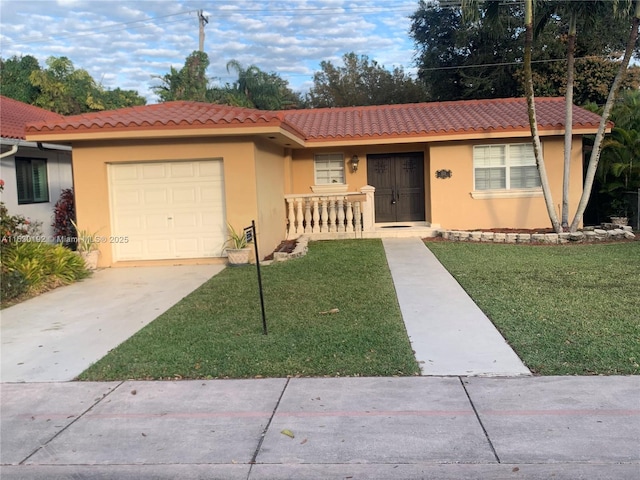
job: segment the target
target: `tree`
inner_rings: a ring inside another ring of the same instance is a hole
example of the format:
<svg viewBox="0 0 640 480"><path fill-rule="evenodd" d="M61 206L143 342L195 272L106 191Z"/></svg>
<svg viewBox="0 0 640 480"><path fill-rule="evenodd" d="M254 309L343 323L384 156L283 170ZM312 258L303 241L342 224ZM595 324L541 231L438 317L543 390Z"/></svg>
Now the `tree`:
<svg viewBox="0 0 640 480"><path fill-rule="evenodd" d="M198 51L194 51L186 58L184 66L179 71L171 65L169 73L157 78L161 80L161 85L151 87L152 91L157 94L162 102L181 100L199 101L203 102L207 101L207 96L209 81L206 75L206 70L209 65L209 60L206 53Z"/></svg>
<svg viewBox="0 0 640 480"><path fill-rule="evenodd" d="M460 7L443 6L439 3L420 0L418 9L411 17L412 23L410 32L417 49L418 78L425 84L430 99L436 101L454 100L476 98L491 98L512 97L518 95L518 85L513 80L514 68L511 64L522 58L521 24L513 19L522 16L521 8L514 2L483 2L465 10Z"/></svg>
<svg viewBox="0 0 640 480"><path fill-rule="evenodd" d="M36 58L29 55L19 57L14 56L6 60L0 59L0 94L28 104L33 104L38 94L38 90L30 81L31 74L36 71L40 71L40 66Z"/></svg>
<svg viewBox="0 0 640 480"><path fill-rule="evenodd" d="M232 84L227 84L223 90L221 97L225 103L232 105L263 110L276 110L294 108L300 105L301 101L300 95L292 91L289 87L288 82L274 73L268 73L263 71L258 67L254 65L245 68L236 60L232 60L227 63L227 72L234 70L239 78Z"/></svg>
<svg viewBox="0 0 640 480"><path fill-rule="evenodd" d="M0 58L0 93L8 97L58 113L67 115L146 104L146 100L133 90L105 90L102 86L97 84L86 70L75 68L71 60L66 57L49 57L46 63L48 68L42 69L34 57L28 55L23 57L13 57L5 61Z"/></svg>
<svg viewBox="0 0 640 480"><path fill-rule="evenodd" d="M601 150L601 146L605 131L607 122L617 94L627 70L632 55L637 47L637 42L640 25L640 0L630 1L624 2L614 2L613 6L614 14L620 12L629 11L633 11L628 39L623 57L620 63L618 72L611 86L607 100L605 104L597 134L594 143L585 177L584 185L581 197L574 217L570 226L570 231L575 231L582 220L592 189L594 180L597 170ZM624 5L617 5L620 3Z"/></svg>
<svg viewBox="0 0 640 480"><path fill-rule="evenodd" d="M424 83L431 99L439 101L479 98L515 97L524 95L523 59L524 33L522 22L524 11L521 3L515 2L465 0L453 7L422 1L412 17L411 35L416 45L419 77ZM620 54L624 49L628 32L624 24L610 14L611 2L536 2L536 14L533 25L532 70L535 96L557 96L566 94L566 63L557 60L567 56L570 24L570 6L573 10L577 4L584 4L588 13L598 4L610 10L608 15L583 15L576 18L576 32L580 32L580 41L576 42L575 55L576 60L574 97L577 104L593 101L604 103L611 83L616 74ZM624 86L637 86L640 79L640 68L625 80Z"/></svg>
<svg viewBox="0 0 640 480"><path fill-rule="evenodd" d="M392 71L388 71L374 60L370 60L366 55L359 56L352 52L343 56L343 66L336 66L330 61L321 61L321 71L314 74L314 84L307 96L307 100L312 107L337 107L363 105L374 105L408 103L426 101L426 95L423 87L409 76L401 67L397 67Z"/></svg>

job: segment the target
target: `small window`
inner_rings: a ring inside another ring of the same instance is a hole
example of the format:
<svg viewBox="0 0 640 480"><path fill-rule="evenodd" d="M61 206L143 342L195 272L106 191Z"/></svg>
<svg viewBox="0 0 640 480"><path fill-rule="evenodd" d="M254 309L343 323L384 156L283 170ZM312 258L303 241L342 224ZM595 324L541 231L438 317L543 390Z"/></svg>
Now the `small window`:
<svg viewBox="0 0 640 480"><path fill-rule="evenodd" d="M38 159L16 158L16 180L18 195L18 204L41 203L49 201L48 183L47 176L47 165L45 159Z"/></svg>
<svg viewBox="0 0 640 480"><path fill-rule="evenodd" d="M541 184L539 175L536 165L532 144L508 144L504 145L474 146L474 190L505 190L538 188Z"/></svg>
<svg viewBox="0 0 640 480"><path fill-rule="evenodd" d="M344 158L342 154L320 154L315 156L315 185L338 184L345 184L344 171Z"/></svg>

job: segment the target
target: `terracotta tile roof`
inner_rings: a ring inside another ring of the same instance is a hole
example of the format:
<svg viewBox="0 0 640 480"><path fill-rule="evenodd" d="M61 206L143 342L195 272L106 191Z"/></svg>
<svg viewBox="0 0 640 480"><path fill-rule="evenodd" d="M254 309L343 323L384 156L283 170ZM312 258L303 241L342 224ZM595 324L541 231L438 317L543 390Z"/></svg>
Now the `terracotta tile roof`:
<svg viewBox="0 0 640 480"><path fill-rule="evenodd" d="M132 107L109 111L103 111L65 117L63 122L44 122L30 125L29 132L57 132L86 131L102 129L114 130L123 129L146 129L153 128L165 129L232 126L263 125L279 125L281 121L278 112L265 111L205 103L182 101L175 101L158 104Z"/></svg>
<svg viewBox="0 0 640 480"><path fill-rule="evenodd" d="M178 129L265 126L279 127L291 132L302 140L316 141L410 137L434 135L456 135L493 132L529 132L526 100L522 98L500 99L358 107L277 111L265 111L194 102L180 101L72 116L61 120L52 120L30 125L28 129L29 134L83 133L87 132L129 130L174 130ZM536 106L540 130L562 130L564 123L564 98L536 98ZM574 127L595 131L600 120L598 115L574 106Z"/></svg>
<svg viewBox="0 0 640 480"><path fill-rule="evenodd" d="M50 123L59 122L65 119L63 116L38 107L32 106L16 100L0 95L0 137L25 140L25 125L28 123L44 121Z"/></svg>
<svg viewBox="0 0 640 480"><path fill-rule="evenodd" d="M522 98L479 100L378 106L290 111L285 114L285 120L306 134L307 138L316 140L358 138L437 135L508 131L529 131L529 126L526 99ZM536 111L540 130L559 129L564 128L564 98L537 98L536 103ZM574 105L573 116L574 127L592 128L597 129L600 120L599 116Z"/></svg>

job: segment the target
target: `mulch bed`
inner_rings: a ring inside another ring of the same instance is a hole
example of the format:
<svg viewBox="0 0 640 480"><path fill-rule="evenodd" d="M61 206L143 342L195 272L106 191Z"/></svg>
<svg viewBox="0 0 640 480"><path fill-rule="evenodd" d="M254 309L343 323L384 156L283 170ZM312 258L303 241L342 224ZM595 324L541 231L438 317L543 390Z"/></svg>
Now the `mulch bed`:
<svg viewBox="0 0 640 480"><path fill-rule="evenodd" d="M263 259L266 260L273 260L274 256L274 253L279 252L288 253L292 253L295 248L297 244L297 240L293 239L294 240L286 240L282 241L274 251Z"/></svg>

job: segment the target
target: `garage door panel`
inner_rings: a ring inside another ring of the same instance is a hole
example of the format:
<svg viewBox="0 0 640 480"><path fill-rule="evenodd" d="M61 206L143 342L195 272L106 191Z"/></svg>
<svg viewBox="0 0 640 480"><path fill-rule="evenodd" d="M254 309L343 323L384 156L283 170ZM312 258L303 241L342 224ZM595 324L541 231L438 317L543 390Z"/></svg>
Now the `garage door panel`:
<svg viewBox="0 0 640 480"><path fill-rule="evenodd" d="M112 235L117 236L127 236L130 243L113 245L114 260L133 260L212 257L222 255L222 248L226 235L223 171L221 159L210 161L147 163L109 165L112 218Z"/></svg>
<svg viewBox="0 0 640 480"><path fill-rule="evenodd" d="M170 196L167 188L159 188L148 188L143 190L144 205L140 206L144 208L149 207L154 208L152 207L158 206L163 208L169 202Z"/></svg>
<svg viewBox="0 0 640 480"><path fill-rule="evenodd" d="M170 165L170 177L176 179L181 178L185 178L192 179L198 175L196 170L199 162L190 162L185 164L175 163Z"/></svg>
<svg viewBox="0 0 640 480"><path fill-rule="evenodd" d="M142 180L148 180L159 179L163 180L167 178L166 164L162 163L146 163L144 164L140 164L141 168L140 170Z"/></svg>
<svg viewBox="0 0 640 480"><path fill-rule="evenodd" d="M196 229L200 223L201 216L192 212L187 213L178 213L174 214L173 220L174 228L182 229L187 228L187 229L191 228Z"/></svg>
<svg viewBox="0 0 640 480"><path fill-rule="evenodd" d="M186 204L193 205L198 199L198 188L194 187L178 187L172 189L174 206L176 204Z"/></svg>
<svg viewBox="0 0 640 480"><path fill-rule="evenodd" d="M129 208L134 207L137 205L141 205L142 201L141 192L137 189L133 190L124 188L118 188L114 197L114 206L117 208Z"/></svg>
<svg viewBox="0 0 640 480"><path fill-rule="evenodd" d="M199 174L200 178L206 178L223 179L223 166L222 162L199 162Z"/></svg>

